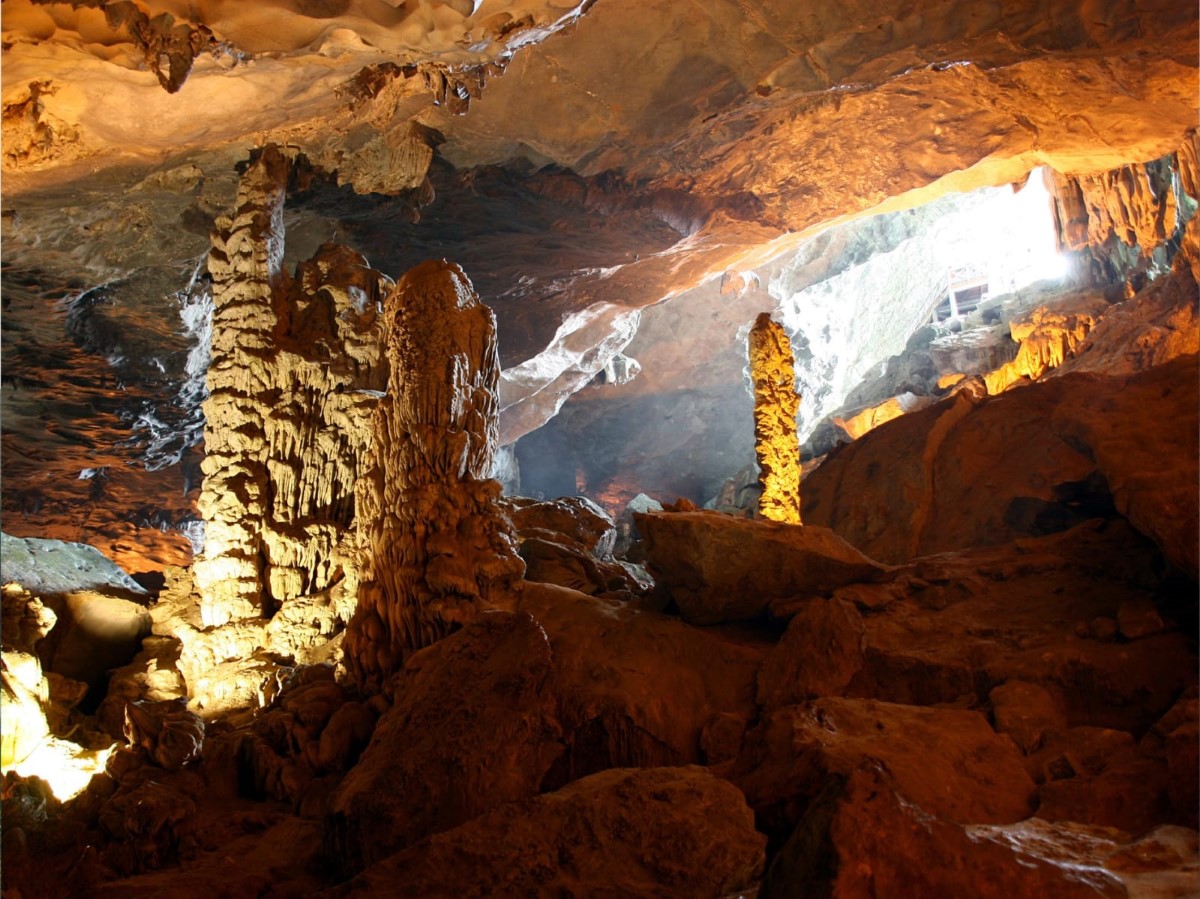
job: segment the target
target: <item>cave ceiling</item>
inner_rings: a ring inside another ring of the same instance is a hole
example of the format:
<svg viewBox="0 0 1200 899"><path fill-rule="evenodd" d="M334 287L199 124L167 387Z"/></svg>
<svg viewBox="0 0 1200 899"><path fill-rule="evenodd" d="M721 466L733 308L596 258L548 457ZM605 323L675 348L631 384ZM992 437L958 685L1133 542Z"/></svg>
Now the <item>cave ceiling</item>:
<svg viewBox="0 0 1200 899"><path fill-rule="evenodd" d="M727 288L731 276L797 254L835 271L853 239L830 240L833 226L877 214L899 215L948 194L1021 181L1037 166L1088 174L1171 153L1197 121L1197 11L1187 2L913 0L905 4L634 0L275 0L266 4L224 0L3 0L4 447L6 529L23 521L74 539L96 527L112 542L130 541L128 521L170 533L152 553L165 560L183 553L197 483L196 330L185 314L204 290L204 260L214 219L232 205L239 171L253 149L274 142L306 161L286 213L289 267L329 240L349 244L392 278L430 256L458 262L497 314L503 367L501 434L507 444L533 432L571 401L593 422L607 391L579 391L634 341L644 376L622 388L627 417L654 422L644 433L672 451L669 406L682 418L719 418L710 402L677 391L714 380L712 360L730 355L729 334L771 297ZM739 463L738 424L713 421L715 441ZM723 375L717 392L745 391Z"/></svg>

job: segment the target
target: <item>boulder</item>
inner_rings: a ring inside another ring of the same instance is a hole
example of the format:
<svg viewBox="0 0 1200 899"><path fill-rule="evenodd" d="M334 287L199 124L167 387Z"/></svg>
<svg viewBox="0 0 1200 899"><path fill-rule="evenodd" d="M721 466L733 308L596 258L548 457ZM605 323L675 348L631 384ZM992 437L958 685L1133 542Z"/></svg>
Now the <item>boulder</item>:
<svg viewBox="0 0 1200 899"><path fill-rule="evenodd" d="M920 705L960 702L983 704L996 686L1012 681L1036 684L1051 693L1070 726L1090 725L1141 733L1162 716L1195 675L1195 642L1175 624L1163 632L1132 641L1116 640L1115 618L1122 603L1152 597L1163 583L1153 547L1123 522L1094 522L1061 534L920 559L897 571L892 582L859 586L833 594L859 604L865 627L863 664L845 693ZM1112 636L1098 633L1091 623L1113 619Z"/></svg>
<svg viewBox="0 0 1200 899"><path fill-rule="evenodd" d="M204 721L187 709L186 698L172 700L129 702L125 708L125 737L130 744L142 748L156 765L166 770L177 770L198 759L201 753L205 730Z"/></svg>
<svg viewBox="0 0 1200 899"><path fill-rule="evenodd" d="M918 707L860 699L826 698L769 712L748 735L732 776L771 833L787 832L831 778L846 777L861 767L877 768L888 787L931 814L961 823L1010 823L1030 815L1035 787L1012 740L995 733L979 712L954 709Z"/></svg>
<svg viewBox="0 0 1200 899"><path fill-rule="evenodd" d="M649 570L676 602L684 619L696 625L761 618L773 600L796 596L827 595L840 586L882 578L885 568L868 558L828 528L746 519L705 511L671 513L647 513L634 517L645 542Z"/></svg>
<svg viewBox="0 0 1200 899"><path fill-rule="evenodd" d="M39 596L77 591L91 591L119 596L147 598L147 591L94 546L51 539L19 538L0 533L0 583L17 583Z"/></svg>
<svg viewBox="0 0 1200 899"><path fill-rule="evenodd" d="M766 875L760 894L763 899L869 899L906 896L1002 898L1039 896L1074 899L1144 895L1181 897L1194 894L1197 841L1195 832L1176 827L1161 827L1135 841L1120 831L1073 824L1055 824L1035 818L1005 825L964 826L915 804L894 790L879 771L860 769L830 782L813 803Z"/></svg>
<svg viewBox="0 0 1200 899"><path fill-rule="evenodd" d="M498 611L485 613L462 630L411 656L393 682L394 705L380 719L370 743L333 798L327 830L332 854L347 872L360 870L432 834L452 828L508 802L536 795L553 763L564 752L553 680L552 651L546 634L530 614Z"/></svg>
<svg viewBox="0 0 1200 899"><path fill-rule="evenodd" d="M1080 373L1045 379L995 397L973 398L967 393L887 423L829 457L805 478L802 487L805 521L832 529L869 556L893 564L921 556L1065 530L1090 517L1124 515L1143 533L1152 538L1172 562L1193 579L1197 577L1200 510L1197 440L1199 407L1197 356L1185 355L1147 371L1114 377Z"/></svg>
<svg viewBox="0 0 1200 899"><path fill-rule="evenodd" d="M523 497L506 498L501 501L521 538L535 537L577 544L596 559L611 559L616 538L615 524L611 516L593 501L583 496L572 496L546 501L538 501Z"/></svg>
<svg viewBox="0 0 1200 899"><path fill-rule="evenodd" d="M526 565L525 580L554 584L592 595L620 591L634 591L640 589L637 581L618 563L598 560L577 546L555 540L526 536L520 543L519 552Z"/></svg>
<svg viewBox="0 0 1200 899"><path fill-rule="evenodd" d="M1025 753L1033 752L1041 747L1047 733L1055 733L1066 729L1067 725L1061 702L1048 690L1041 685L1018 680L1012 680L994 688L988 696L992 706L995 731L1009 735Z"/></svg>
<svg viewBox="0 0 1200 899"><path fill-rule="evenodd" d="M862 665L864 629L862 617L854 605L844 600L814 598L802 604L791 620L779 644L771 651L758 675L757 683L759 704L769 709L801 702L808 699L841 694Z"/></svg>
<svg viewBox="0 0 1200 899"><path fill-rule="evenodd" d="M505 805L455 829L434 836L375 865L346 884L319 894L326 899L396 895L400 884L405 895L472 897L492 896L687 897L715 899L751 887L763 871L765 838L755 831L753 815L736 788L697 766L678 768L616 769L594 774L553 793Z"/></svg>
<svg viewBox="0 0 1200 899"><path fill-rule="evenodd" d="M693 627L672 616L641 610L636 605L584 596L576 592L543 584L527 583L522 591L519 608L535 617L550 638L565 751L546 781L549 789L606 768L668 766L715 761L704 747L704 738L725 715L745 722L753 713L755 676L771 645L767 636L739 631ZM717 728L725 737L707 742L710 750L726 757L735 753L741 741L726 728Z"/></svg>

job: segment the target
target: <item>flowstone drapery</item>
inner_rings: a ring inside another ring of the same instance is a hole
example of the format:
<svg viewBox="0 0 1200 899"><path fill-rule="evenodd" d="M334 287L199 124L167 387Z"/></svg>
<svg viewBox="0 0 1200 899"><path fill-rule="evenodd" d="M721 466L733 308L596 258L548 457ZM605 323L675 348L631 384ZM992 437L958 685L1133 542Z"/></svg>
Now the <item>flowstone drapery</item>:
<svg viewBox="0 0 1200 899"><path fill-rule="evenodd" d="M472 285L457 264L429 260L405 274L387 298L384 311L386 351L390 372L386 395L379 401L372 424L374 434L356 496L360 559L358 607L348 627L345 643L346 664L366 691L377 690L409 653L431 644L471 619L524 575L524 565L516 551L512 525L495 504L501 487L487 477L497 445L499 368L493 312L478 301Z"/></svg>
<svg viewBox="0 0 1200 899"><path fill-rule="evenodd" d="M796 421L800 398L795 389L793 353L785 330L766 313L761 313L749 333L749 365L754 392L755 450L760 472L761 493L758 512L766 519L795 524L801 523L800 506L800 449Z"/></svg>

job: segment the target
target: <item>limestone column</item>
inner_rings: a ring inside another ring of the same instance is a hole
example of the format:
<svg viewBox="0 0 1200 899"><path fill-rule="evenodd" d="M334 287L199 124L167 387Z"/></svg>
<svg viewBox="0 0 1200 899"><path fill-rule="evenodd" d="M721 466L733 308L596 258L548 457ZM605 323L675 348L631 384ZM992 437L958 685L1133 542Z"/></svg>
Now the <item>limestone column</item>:
<svg viewBox="0 0 1200 899"><path fill-rule="evenodd" d="M759 501L759 512L765 519L796 524L800 524L800 449L796 420L800 399L795 390L793 355L789 340L782 326L772 320L769 313L761 313L749 333L749 364L754 393L755 444L762 491Z"/></svg>
<svg viewBox="0 0 1200 899"><path fill-rule="evenodd" d="M390 372L387 393L379 402L373 418L374 439L356 495L360 580L358 607L348 627L344 646L347 667L367 692L377 691L410 653L432 643L469 621L524 575L511 525L495 504L501 485L487 478L497 446L499 368L493 313L479 302L469 281L458 265L431 260L406 273L386 299L383 324Z"/></svg>
<svg viewBox="0 0 1200 899"><path fill-rule="evenodd" d="M235 214L217 219L208 266L212 279L214 300L212 354L207 380L209 398L204 402L206 455L203 465L205 480L198 507L205 521L205 546L193 569L202 604L201 613L206 627L260 615L263 595L258 536L264 513L268 475L260 448L264 444L266 408L260 399L268 359L273 352L278 317L273 296L286 276L282 269L284 227L282 219L290 162L276 147L267 147L240 180Z"/></svg>

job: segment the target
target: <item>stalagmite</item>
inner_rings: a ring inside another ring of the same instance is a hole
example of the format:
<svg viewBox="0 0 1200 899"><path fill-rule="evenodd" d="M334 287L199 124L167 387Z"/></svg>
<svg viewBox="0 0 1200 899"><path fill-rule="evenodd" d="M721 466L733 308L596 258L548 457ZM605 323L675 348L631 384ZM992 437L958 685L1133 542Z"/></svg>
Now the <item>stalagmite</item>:
<svg viewBox="0 0 1200 899"><path fill-rule="evenodd" d="M370 415L387 378L376 308L390 281L368 267L362 256L341 246L325 245L290 278L282 269L284 238L282 213L291 163L279 149L268 146L242 177L236 214L218 220L209 261L214 297L213 343L205 415L205 479L199 506L206 523L204 553L194 564L204 626L267 616L290 599L323 591L347 574L337 548L350 533L354 515L354 490L369 434Z"/></svg>
<svg viewBox="0 0 1200 899"><path fill-rule="evenodd" d="M363 688L376 691L409 653L431 644L468 621L523 575L524 565L516 551L511 525L495 504L501 485L487 477L497 445L497 390L499 370L493 313L478 301L471 283L457 265L431 260L406 273L386 300L384 319L390 374L387 393L379 402L373 421L374 438L357 492L360 584L358 608L346 632L346 663Z"/></svg>
<svg viewBox="0 0 1200 899"><path fill-rule="evenodd" d="M790 342L782 326L772 320L769 313L761 313L749 333L749 362L754 391L755 446L762 490L759 505L760 514L769 520L800 524L800 449L796 421L800 398L794 387L793 355Z"/></svg>

